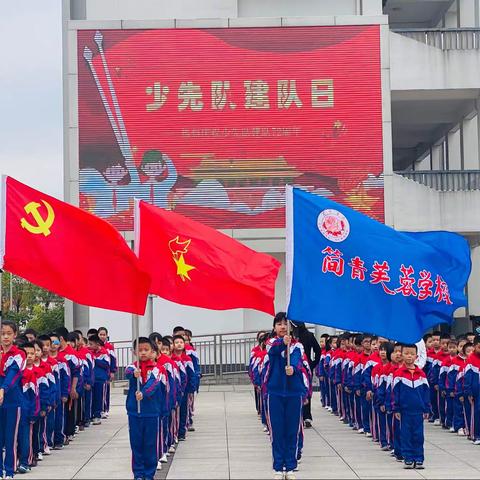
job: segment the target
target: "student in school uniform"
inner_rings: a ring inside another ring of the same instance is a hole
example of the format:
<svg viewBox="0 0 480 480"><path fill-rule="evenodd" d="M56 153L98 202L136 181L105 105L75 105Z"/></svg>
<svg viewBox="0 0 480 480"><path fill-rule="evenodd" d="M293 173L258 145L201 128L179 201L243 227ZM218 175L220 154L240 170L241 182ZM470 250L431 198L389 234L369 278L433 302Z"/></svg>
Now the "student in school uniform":
<svg viewBox="0 0 480 480"><path fill-rule="evenodd" d="M448 343L448 349L449 355L445 358L444 358L440 367L439 382L439 389L440 395L445 399L445 422L442 428L447 429L453 432L454 396L455 377L456 377L455 367L454 363L458 353L456 340L450 339Z"/></svg>
<svg viewBox="0 0 480 480"><path fill-rule="evenodd" d="M158 433L160 409L158 390L162 384L159 370L154 359L154 349L149 339L141 336L138 340L138 359L126 368L125 375L129 383L129 387L126 402L126 408L128 417L130 442L132 453L132 469L135 480L153 480L158 464ZM135 341L133 347L136 352L137 346Z"/></svg>
<svg viewBox="0 0 480 480"><path fill-rule="evenodd" d="M26 366L22 376L22 393L21 418L19 426L18 443L19 465L17 469L18 473L26 473L30 471L33 461L32 439L33 435L33 425L37 419L40 409L40 404L37 381L37 376L34 369L35 353L35 348L34 344L30 342L26 342L20 348L26 354Z"/></svg>
<svg viewBox="0 0 480 480"><path fill-rule="evenodd" d="M404 459L404 469L424 469L424 427L423 422L428 419L431 411L430 397L428 381L424 372L415 363L417 356L417 346L413 344L403 344L402 349L403 366L395 372L393 381L394 415L401 424L401 438L402 452Z"/></svg>
<svg viewBox="0 0 480 480"><path fill-rule="evenodd" d="M459 436L468 436L470 439L471 413L471 407L470 402L466 399L464 389L464 375L468 357L470 356L474 349L473 343L466 341L463 345L461 351L457 358L458 370L455 383L455 396L454 419L454 426Z"/></svg>
<svg viewBox="0 0 480 480"><path fill-rule="evenodd" d="M286 479L291 480L295 479L294 471L297 467L297 460L296 456L302 419L302 412L303 402L306 397L307 389L302 375L303 363L303 347L299 342L295 342L288 333L288 324L285 312L279 312L274 319L273 326L275 336L269 339L267 345L268 365L265 380L267 390L268 418L272 448L274 478L278 480L284 478L284 469ZM290 365L287 365L287 349L289 349Z"/></svg>
<svg viewBox="0 0 480 480"><path fill-rule="evenodd" d="M114 345L109 342L108 331L106 327L100 327L98 330L98 335L104 343L104 347L107 351L109 355L110 359L109 378L106 384L105 389L104 405L103 408L101 418L104 419L108 418L109 414L110 404L111 391L110 389L111 383L114 379L117 371L117 360Z"/></svg>
<svg viewBox="0 0 480 480"><path fill-rule="evenodd" d="M0 337L1 345L0 354L0 472L6 476L3 478L13 478L16 467L17 459L17 447L16 442L20 419L22 400L22 391L21 380L25 364L25 353L13 344L17 333L17 327L14 322L3 320L1 324Z"/></svg>
<svg viewBox="0 0 480 480"><path fill-rule="evenodd" d="M103 342L98 335L89 335L88 342L93 359L94 369L94 381L92 395L92 425L101 425L101 416L105 403L106 387L110 374L110 356L108 352L104 347Z"/></svg>
<svg viewBox="0 0 480 480"><path fill-rule="evenodd" d="M467 359L464 374L464 387L465 403L469 402L471 411L470 432L470 437L474 444L475 445L480 445L480 336L476 336L473 343L474 347L473 351Z"/></svg>
<svg viewBox="0 0 480 480"><path fill-rule="evenodd" d="M386 382L385 385L385 403L387 418L387 427L389 428L390 436L390 440L389 444L392 456L399 462L403 462L401 443L401 424L398 418L394 416L393 387L393 382L396 371L402 367L403 358L402 357L402 345L399 343L395 343L393 349L389 366L385 367L384 373Z"/></svg>

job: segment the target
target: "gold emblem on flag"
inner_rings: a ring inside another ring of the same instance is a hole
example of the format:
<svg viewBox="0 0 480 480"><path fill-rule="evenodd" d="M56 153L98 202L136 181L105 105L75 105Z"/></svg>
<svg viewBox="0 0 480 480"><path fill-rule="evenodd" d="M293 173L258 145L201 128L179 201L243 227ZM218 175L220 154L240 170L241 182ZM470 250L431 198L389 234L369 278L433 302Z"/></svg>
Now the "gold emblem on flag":
<svg viewBox="0 0 480 480"><path fill-rule="evenodd" d="M173 259L177 267L177 274L185 283L186 279L191 280L189 276L189 272L197 267L195 267L187 264L185 260L185 256L188 252L191 241L190 239L184 241L180 241L180 237L178 236L173 239L169 241L169 248L172 254Z"/></svg>
<svg viewBox="0 0 480 480"><path fill-rule="evenodd" d="M55 219L55 214L53 209L49 203L43 200L41 200L47 212L47 217L44 219L39 210L42 205L36 202L30 202L24 206L24 209L27 214L32 216L35 222L35 226L28 222L26 218L21 218L21 227L33 234L42 234L46 237L50 235L51 233L50 229Z"/></svg>

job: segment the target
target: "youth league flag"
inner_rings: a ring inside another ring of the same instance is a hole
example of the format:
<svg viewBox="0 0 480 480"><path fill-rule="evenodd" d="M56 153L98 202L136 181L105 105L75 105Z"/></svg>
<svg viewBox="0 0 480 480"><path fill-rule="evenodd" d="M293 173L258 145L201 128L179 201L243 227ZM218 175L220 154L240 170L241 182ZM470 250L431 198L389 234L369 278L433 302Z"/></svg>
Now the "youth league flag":
<svg viewBox="0 0 480 480"><path fill-rule="evenodd" d="M10 177L3 177L2 187L3 193L0 205L0 267L35 284L81 304L143 315L145 310L150 282L149 275L142 270L138 259L115 228L105 221L76 207L27 186Z"/></svg>
<svg viewBox="0 0 480 480"><path fill-rule="evenodd" d="M426 330L439 323L452 323L454 310L467 304L464 291L471 269L469 244L462 236L447 232L406 233L397 231L356 211L322 197L287 186L287 289L288 319L381 335L397 341L413 343L418 341Z"/></svg>

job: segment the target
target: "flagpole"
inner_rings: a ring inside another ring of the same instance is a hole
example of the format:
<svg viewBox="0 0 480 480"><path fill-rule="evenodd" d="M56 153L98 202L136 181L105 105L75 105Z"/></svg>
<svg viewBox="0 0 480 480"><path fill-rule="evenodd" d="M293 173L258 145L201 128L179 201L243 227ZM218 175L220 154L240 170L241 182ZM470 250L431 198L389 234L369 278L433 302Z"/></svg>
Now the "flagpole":
<svg viewBox="0 0 480 480"><path fill-rule="evenodd" d="M134 334L135 338L135 354L137 362L138 369L140 370L139 347L139 318L138 314L133 314L132 317ZM137 400L137 413L141 414L141 404L139 400ZM137 379L137 393L140 392L140 375Z"/></svg>

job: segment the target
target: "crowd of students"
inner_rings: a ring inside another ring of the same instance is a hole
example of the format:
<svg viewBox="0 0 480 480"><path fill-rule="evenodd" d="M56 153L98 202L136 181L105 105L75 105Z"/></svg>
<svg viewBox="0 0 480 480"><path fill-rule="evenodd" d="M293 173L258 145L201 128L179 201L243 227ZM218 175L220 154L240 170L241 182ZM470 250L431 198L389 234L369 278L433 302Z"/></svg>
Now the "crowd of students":
<svg viewBox="0 0 480 480"><path fill-rule="evenodd" d="M314 373L318 375L321 405L354 431L376 442L382 450L389 453L407 469L424 469L424 420L470 440L476 445L480 445L480 338L471 333L453 339L450 335L437 332L427 334L419 344L400 344L368 334L351 334L347 332L337 336L322 335L320 342L321 350L320 359ZM274 478L293 479L302 454L304 427L311 427L311 420L303 422L296 404L283 401L284 409L278 409L276 397L295 397L305 404L312 393L312 374L301 344L289 335L284 312L276 315L273 332L258 332L258 344L251 351L249 374L254 387L257 412L272 443Z"/></svg>
<svg viewBox="0 0 480 480"><path fill-rule="evenodd" d="M48 455L71 444L77 434L92 425L100 425L103 419L108 418L110 402L110 382L117 369L114 347L107 341L108 331L104 328L89 330L85 338L80 330L70 332L62 327L51 333L37 336L35 330L29 329L17 336L17 325L13 322L5 320L1 324L0 373L0 472L3 478L13 478L15 473L26 474Z"/></svg>
<svg viewBox="0 0 480 480"><path fill-rule="evenodd" d="M148 337L140 337L133 345L133 349L138 358L134 363L126 367L125 376L129 383L126 405L128 417L130 443L132 451L132 470L135 479L152 480L156 472L167 459L170 454L175 452L175 448L178 443L185 440L188 431L194 431L193 420L195 394L199 388L201 375L198 355L191 342L192 332L179 326L173 330L173 335L163 337L158 333L153 333Z"/></svg>

